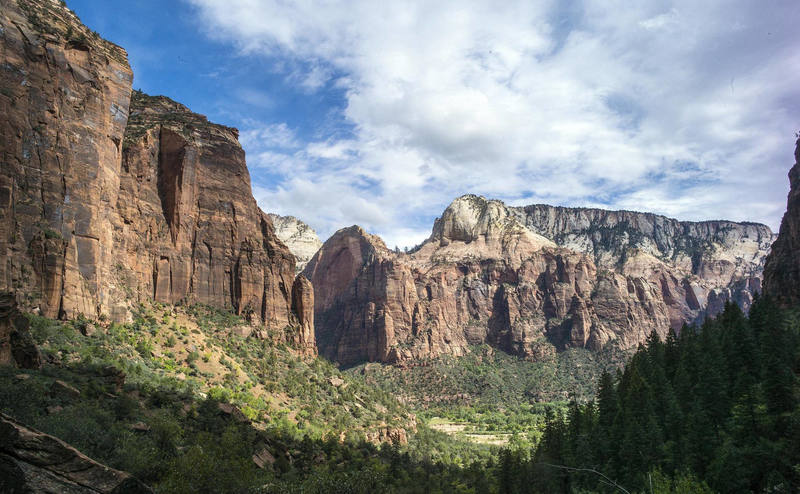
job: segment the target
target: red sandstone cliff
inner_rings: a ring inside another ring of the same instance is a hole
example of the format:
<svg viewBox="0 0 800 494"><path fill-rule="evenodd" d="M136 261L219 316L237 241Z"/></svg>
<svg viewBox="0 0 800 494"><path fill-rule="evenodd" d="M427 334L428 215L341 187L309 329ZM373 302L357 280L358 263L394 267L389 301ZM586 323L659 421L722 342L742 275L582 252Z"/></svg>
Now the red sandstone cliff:
<svg viewBox="0 0 800 494"><path fill-rule="evenodd" d="M192 113L187 108L164 97L151 97L135 91L131 101L130 118L125 135L114 236L117 255L116 274L137 299L152 298L161 303L199 302L229 308L277 328L299 323L293 314L291 296L294 279L294 257L275 235L271 220L260 211L252 195L249 175L236 129L210 123L203 116Z"/></svg>
<svg viewBox="0 0 800 494"><path fill-rule="evenodd" d="M800 303L800 139L796 141L795 156L795 163L789 171L790 190L787 201L787 210L782 219L779 234L767 259L764 271L765 291L775 298L784 306L794 306Z"/></svg>
<svg viewBox="0 0 800 494"><path fill-rule="evenodd" d="M38 305L46 316L108 313L113 302L105 281L110 278L114 257L112 220L117 201L122 140L127 120L132 76L125 51L91 33L75 16L54 1L4 1L0 16L1 39L0 48L0 146L0 290L22 292L32 305Z"/></svg>
<svg viewBox="0 0 800 494"><path fill-rule="evenodd" d="M553 231L538 227L532 208L513 208L475 196L465 196L454 201L435 224L431 237L411 255L393 253L377 238L356 227L340 230L323 245L304 271L316 289L316 328L320 354L345 365L367 360L393 362L442 354L462 355L470 344L487 343L527 359L568 347L584 347L597 350L611 343L623 349L635 347L654 329L661 335L720 309L729 298L748 308L752 292L760 290L760 274L772 234L766 226L724 222L682 223L662 217L637 213L553 208L543 216L558 225ZM664 229L674 229L671 239L664 239ZM569 236L560 238L552 232L569 232Z"/></svg>
<svg viewBox="0 0 800 494"><path fill-rule="evenodd" d="M47 0L4 0L0 18L0 132L0 291L13 291L26 310L39 309L48 317L105 316L124 321L131 303L149 298L163 303L202 303L233 310L271 328L297 327L297 345L313 352L313 293L304 279L295 280L295 258L275 234L271 219L259 209L251 193L250 179L236 129L210 123L207 119L168 99L131 92L132 75L124 50L92 33L60 3Z"/></svg>

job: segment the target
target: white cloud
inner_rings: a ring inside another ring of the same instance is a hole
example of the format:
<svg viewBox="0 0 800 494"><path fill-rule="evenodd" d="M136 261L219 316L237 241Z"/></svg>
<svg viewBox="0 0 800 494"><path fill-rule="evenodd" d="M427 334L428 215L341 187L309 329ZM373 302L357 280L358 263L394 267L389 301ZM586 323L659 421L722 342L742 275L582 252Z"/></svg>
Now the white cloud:
<svg viewBox="0 0 800 494"><path fill-rule="evenodd" d="M244 53L266 54L305 68L296 75L297 84L311 91L326 87L336 72L335 86L345 91L346 104L340 118L354 130L343 138L323 136L304 143L291 136L292 149L266 154L250 151L257 139L285 141L280 127L243 132L249 159L281 175L279 182L260 183L254 170L257 195L265 208L303 217L324 236L353 222L398 241L416 238L430 227L431 219L456 195L472 191L518 203L543 202L650 210L689 219L716 218L763 221L775 227L785 206L786 172L792 161L793 132L800 126L800 45L792 20L800 16L797 2L658 0L632 3L621 0L577 0L568 12L556 1L377 2L370 0L343 2L285 2L277 0L190 0L198 8L211 35L237 44Z"/></svg>
<svg viewBox="0 0 800 494"><path fill-rule="evenodd" d="M298 73L299 84L307 90L312 91L319 89L325 85L330 79L332 75L330 69L319 64L314 64L311 68L306 71Z"/></svg>
<svg viewBox="0 0 800 494"><path fill-rule="evenodd" d="M312 157L328 159L345 159L357 150L357 143L347 140L336 140L338 141L315 142L309 143L306 149L308 154Z"/></svg>
<svg viewBox="0 0 800 494"><path fill-rule="evenodd" d="M655 30L664 29L676 25L679 21L679 16L677 10L673 8L669 11L644 20L639 22L639 25L649 30Z"/></svg>
<svg viewBox="0 0 800 494"><path fill-rule="evenodd" d="M261 148L277 148L288 149L300 147L294 131L286 123L261 124L251 120L248 124L248 128L241 132L239 139L241 143L244 147L252 149Z"/></svg>

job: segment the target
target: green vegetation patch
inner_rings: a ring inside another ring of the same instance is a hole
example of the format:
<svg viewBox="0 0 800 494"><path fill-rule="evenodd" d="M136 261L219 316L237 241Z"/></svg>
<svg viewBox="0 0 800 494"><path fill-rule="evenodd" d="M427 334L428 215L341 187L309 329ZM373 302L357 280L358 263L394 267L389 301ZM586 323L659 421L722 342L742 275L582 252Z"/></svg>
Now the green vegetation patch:
<svg viewBox="0 0 800 494"><path fill-rule="evenodd" d="M40 371L0 368L0 410L30 426L59 437L100 462L134 474L160 492L398 492L472 492L470 486L494 482L484 477L491 460L493 448L471 444L421 426L407 446L385 444L380 447L365 441L367 431L407 425L411 416L390 394L349 378L323 359L297 357L288 347L231 333L245 321L232 314L200 305L184 310L155 304L138 308L131 324L114 324L82 318L66 323L31 315L31 332L47 363ZM172 348L164 345L171 338L176 342ZM263 469L253 461L257 454Z"/></svg>

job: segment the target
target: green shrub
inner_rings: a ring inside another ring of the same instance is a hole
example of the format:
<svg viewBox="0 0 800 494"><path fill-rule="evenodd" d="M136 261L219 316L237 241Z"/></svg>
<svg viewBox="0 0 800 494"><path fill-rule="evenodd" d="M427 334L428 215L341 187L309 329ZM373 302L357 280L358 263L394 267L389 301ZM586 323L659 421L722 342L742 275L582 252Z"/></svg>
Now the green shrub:
<svg viewBox="0 0 800 494"><path fill-rule="evenodd" d="M140 340L139 340L136 346L136 350L142 357L149 358L152 356L153 350L153 344L149 339L145 338Z"/></svg>
<svg viewBox="0 0 800 494"><path fill-rule="evenodd" d="M43 231L46 239L63 239L61 232L51 229L48 228Z"/></svg>
<svg viewBox="0 0 800 494"><path fill-rule="evenodd" d="M116 401L114 405L114 412L118 420L123 420L131 418L139 407L138 401L127 394L122 394Z"/></svg>

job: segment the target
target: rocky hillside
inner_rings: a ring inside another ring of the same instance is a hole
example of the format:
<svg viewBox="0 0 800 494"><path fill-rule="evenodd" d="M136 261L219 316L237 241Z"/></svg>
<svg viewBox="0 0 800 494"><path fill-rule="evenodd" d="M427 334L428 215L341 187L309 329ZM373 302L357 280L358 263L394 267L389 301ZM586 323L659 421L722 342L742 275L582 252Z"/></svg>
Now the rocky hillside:
<svg viewBox="0 0 800 494"><path fill-rule="evenodd" d="M383 442L406 448L415 440L418 419L390 393L342 373L324 359L299 355L283 343L284 331L259 329L228 311L198 305L183 307L153 302L135 305L133 322L120 324L105 320L76 319L64 322L17 312L10 297L0 291L0 492L113 492L118 493L151 492L141 481L159 492L295 492L302 476L342 465L352 471L353 453L369 458ZM12 357L20 347L13 342L22 332L39 358L34 362L7 357L3 343L10 333ZM249 337L254 330L267 332L259 338Z"/></svg>
<svg viewBox="0 0 800 494"><path fill-rule="evenodd" d="M784 306L794 306L800 303L800 139L797 140L795 152L795 163L789 171L790 190L787 201L787 210L783 217L778 236L767 259L764 271L765 285L765 291L772 295Z"/></svg>
<svg viewBox="0 0 800 494"><path fill-rule="evenodd" d="M269 328L299 327L296 342L313 353L313 296L309 282L295 278L295 258L276 235L270 218L259 209L251 191L250 179L237 130L212 123L165 97L151 97L131 90L132 73L124 50L96 36L60 3L47 0L5 1L0 17L0 61L4 70L0 71L0 150L2 162L0 181L0 290L14 291L26 310L37 310L47 317L106 317L116 321L130 320L131 305L146 298L166 303L200 303L231 310Z"/></svg>
<svg viewBox="0 0 800 494"><path fill-rule="evenodd" d="M767 226L726 222L681 222L650 214L536 206L517 208L469 194L455 200L435 223L431 237L410 255L392 253L381 240L356 227L340 230L327 241L304 270L317 294L315 310L318 346L320 353L346 366L362 361L395 362L444 354L463 355L471 344L487 343L525 358L537 358L572 346L598 350L611 344L622 350L636 347L653 329L661 335L720 311L728 299L748 308L754 292L761 290L761 271L773 236Z"/></svg>
<svg viewBox="0 0 800 494"><path fill-rule="evenodd" d="M79 494L112 494L117 493L144 494L153 493L151 489L135 478L126 473L108 467L89 458L57 438L29 428L0 412L0 492L61 492Z"/></svg>
<svg viewBox="0 0 800 494"><path fill-rule="evenodd" d="M296 269L298 273L302 271L309 261L322 245L322 243L314 230L308 225L293 216L281 216L270 212L269 216L274 226L276 235L289 249L296 258Z"/></svg>

